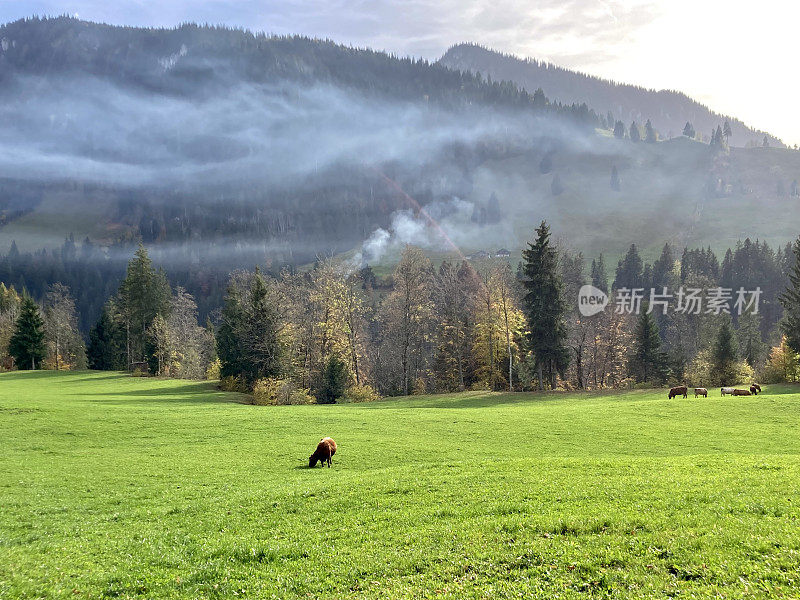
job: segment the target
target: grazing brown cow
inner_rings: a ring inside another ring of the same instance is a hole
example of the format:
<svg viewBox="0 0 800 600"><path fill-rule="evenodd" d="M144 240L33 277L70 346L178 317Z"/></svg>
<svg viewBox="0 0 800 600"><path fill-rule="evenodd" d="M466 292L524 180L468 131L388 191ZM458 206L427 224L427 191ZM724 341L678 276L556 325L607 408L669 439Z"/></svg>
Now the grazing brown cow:
<svg viewBox="0 0 800 600"><path fill-rule="evenodd" d="M325 437L319 442L315 451L309 458L309 467L312 468L316 466L317 462L321 462L324 467L326 462L330 469L332 462L332 457L335 453L337 449L337 445L333 439L329 437Z"/></svg>
<svg viewBox="0 0 800 600"><path fill-rule="evenodd" d="M697 396L702 396L707 398L708 394L708 392L706 388L695 388L695 398L699 397Z"/></svg>
<svg viewBox="0 0 800 600"><path fill-rule="evenodd" d="M736 396L748 396L752 395L750 391L749 390L735 389L734 388L733 395Z"/></svg>
<svg viewBox="0 0 800 600"><path fill-rule="evenodd" d="M758 387L755 386L757 385L751 385L749 389L749 392L750 390L751 394L756 395L758 394Z"/></svg>
<svg viewBox="0 0 800 600"><path fill-rule="evenodd" d="M683 395L684 399L688 397L688 390L686 386L677 386L679 387L674 387L670 389L668 398L671 399L680 395Z"/></svg>
<svg viewBox="0 0 800 600"><path fill-rule="evenodd" d="M753 383L751 387L751 391L754 387L756 391L757 390L758 394L762 392L762 389L760 385L756 383Z"/></svg>

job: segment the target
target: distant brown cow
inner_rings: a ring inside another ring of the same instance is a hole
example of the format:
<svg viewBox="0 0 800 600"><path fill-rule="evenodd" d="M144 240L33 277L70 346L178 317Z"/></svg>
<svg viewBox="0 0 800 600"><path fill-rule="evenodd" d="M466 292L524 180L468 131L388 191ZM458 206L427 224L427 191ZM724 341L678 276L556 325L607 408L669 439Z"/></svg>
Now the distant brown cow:
<svg viewBox="0 0 800 600"><path fill-rule="evenodd" d="M695 399L699 396L707 397L708 396L708 392L706 388L695 388Z"/></svg>
<svg viewBox="0 0 800 600"><path fill-rule="evenodd" d="M751 391L761 393L762 391L762 389L760 385L756 383L755 383L751 385Z"/></svg>
<svg viewBox="0 0 800 600"><path fill-rule="evenodd" d="M758 393L758 389L755 385L751 385L749 389L749 391L752 393L750 394L757 395Z"/></svg>
<svg viewBox="0 0 800 600"><path fill-rule="evenodd" d="M686 386L677 386L679 387L674 387L670 389L668 398L671 399L680 395L683 395L684 399L688 397L688 390Z"/></svg>
<svg viewBox="0 0 800 600"><path fill-rule="evenodd" d="M329 468L332 466L332 457L335 453L337 449L336 443L331 437L326 437L319 442L315 451L309 458L309 467L312 468L316 466L317 462L321 462L324 467L326 462Z"/></svg>
<svg viewBox="0 0 800 600"><path fill-rule="evenodd" d="M734 388L733 395L736 396L748 396L752 395L750 391L749 390L735 389Z"/></svg>

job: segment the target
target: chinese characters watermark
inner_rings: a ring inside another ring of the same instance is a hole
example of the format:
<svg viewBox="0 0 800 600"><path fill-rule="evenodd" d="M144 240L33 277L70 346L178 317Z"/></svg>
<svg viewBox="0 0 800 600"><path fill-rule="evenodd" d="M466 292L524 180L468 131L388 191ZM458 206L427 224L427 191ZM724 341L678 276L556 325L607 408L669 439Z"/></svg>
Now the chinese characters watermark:
<svg viewBox="0 0 800 600"><path fill-rule="evenodd" d="M759 286L754 290L747 290L742 287L735 291L731 288L718 287L706 288L694 288L682 286L672 293L666 287L652 288L646 293L645 288L623 288L616 290L615 303L615 314L640 314L644 306L647 314L656 313L666 315L671 309L672 313L693 315L708 314L714 315L729 314L758 314L762 291ZM579 291L578 300L579 310L583 316L591 316L603 311L609 303L608 294L591 285L585 285Z"/></svg>

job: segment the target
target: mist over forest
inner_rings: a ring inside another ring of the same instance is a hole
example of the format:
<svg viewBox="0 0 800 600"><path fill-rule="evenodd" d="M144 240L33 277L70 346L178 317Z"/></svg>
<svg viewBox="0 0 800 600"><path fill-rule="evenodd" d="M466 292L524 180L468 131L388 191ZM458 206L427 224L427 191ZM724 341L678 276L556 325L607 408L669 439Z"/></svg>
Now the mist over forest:
<svg viewBox="0 0 800 600"><path fill-rule="evenodd" d="M644 102L630 124L616 107L559 103L529 75L513 83L482 74L473 64L453 69L455 48L438 64L301 37L279 37L217 27L186 25L170 30L107 26L65 17L16 21L0 27L0 120L0 253L4 278L39 290L62 269L65 252L116 282L138 241L146 244L156 263L168 269L199 298L219 300L219 283L231 270L259 265L271 272L308 265L319 257L341 255L356 269L367 265L386 272L410 243L437 257L456 258L504 249L516 257L544 218L565 247L592 257L602 252L613 261L634 242L651 261L666 242L677 248L711 246L719 254L748 238L780 247L793 238L800 224L798 185L800 155L767 134L759 147L733 147L734 140L762 135L731 117L736 134L729 140L726 117L703 112L703 120L719 118L719 145L703 136L657 131L665 110ZM598 102L635 102L628 91L561 69L542 79L559 93L568 80Z"/></svg>

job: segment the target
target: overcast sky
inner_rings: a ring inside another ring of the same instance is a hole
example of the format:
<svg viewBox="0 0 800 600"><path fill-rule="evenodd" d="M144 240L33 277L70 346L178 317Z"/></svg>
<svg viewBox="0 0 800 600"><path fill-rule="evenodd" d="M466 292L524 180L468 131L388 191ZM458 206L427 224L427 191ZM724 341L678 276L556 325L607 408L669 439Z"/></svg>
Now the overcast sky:
<svg viewBox="0 0 800 600"><path fill-rule="evenodd" d="M800 3L790 0L731 1L723 0L434 0L0 0L0 23L31 15L72 14L84 19L117 24L171 26L187 21L229 24L277 34L296 33L436 60L452 44L469 41L523 57L533 57L621 82L682 91L720 112L733 115L750 125L773 133L789 144L800 144L800 120L797 108L796 34L800 21Z"/></svg>

